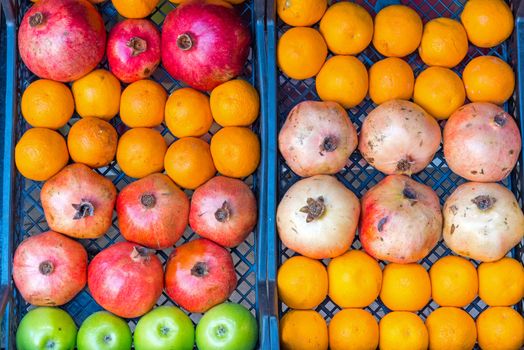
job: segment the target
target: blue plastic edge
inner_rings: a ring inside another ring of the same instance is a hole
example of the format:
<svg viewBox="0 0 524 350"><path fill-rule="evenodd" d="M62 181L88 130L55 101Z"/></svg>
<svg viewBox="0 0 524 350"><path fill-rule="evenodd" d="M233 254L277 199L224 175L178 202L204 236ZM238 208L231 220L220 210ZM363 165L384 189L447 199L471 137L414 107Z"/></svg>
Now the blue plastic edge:
<svg viewBox="0 0 524 350"><path fill-rule="evenodd" d="M12 236L14 220L13 202L14 178L15 180L14 162L15 119L17 115L17 77L16 60L17 56L15 3L10 0L1 0L2 9L5 15L6 25L6 52L5 81L6 85L4 114L5 118L3 150L1 204L2 210L0 226L0 248L2 253L0 260L0 320L2 321L0 341L0 348L5 349L14 348L14 337L10 336L12 311L11 302L11 284ZM267 196L267 172L268 148L264 146L268 139L268 127L273 124L267 114L267 77L266 26L265 0L254 0L255 21L256 59L257 82L261 99L260 139L262 146L261 160L258 172L259 176L259 200L256 245L256 290L259 320L259 349L269 349L269 318L267 289L267 252L266 248L267 240L266 219L268 215L266 202Z"/></svg>

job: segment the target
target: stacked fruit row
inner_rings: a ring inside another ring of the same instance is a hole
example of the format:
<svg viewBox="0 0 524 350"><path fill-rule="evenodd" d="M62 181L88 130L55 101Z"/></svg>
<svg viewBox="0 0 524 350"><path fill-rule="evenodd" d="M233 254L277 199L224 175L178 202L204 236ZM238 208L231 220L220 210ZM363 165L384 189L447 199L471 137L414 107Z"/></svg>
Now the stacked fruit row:
<svg viewBox="0 0 524 350"><path fill-rule="evenodd" d="M524 296L524 269L519 261L509 258L504 258L496 262L481 263L477 270L469 260L455 256L446 256L435 262L428 273L423 266L415 263L407 264L389 263L382 272L377 261L361 250L352 250L331 260L326 269L321 262L302 256L295 256L285 261L279 270L277 282L279 295L282 301L293 310L288 311L281 320L281 340L284 348L317 349L329 348L333 350L350 348L375 349L427 348L438 349L472 349L477 340L482 348L491 349L500 346L507 349L517 348L521 341L522 318L511 306L521 301ZM328 295L331 301L343 309L332 318L328 328L325 321L318 312L311 310L318 307ZM381 301L391 312L381 319L379 324L365 308L378 301L379 295ZM476 321L465 311L479 294L481 300L491 307L480 314ZM425 324L414 312L424 309L431 299L439 305L427 318ZM406 333L406 338L397 336Z"/></svg>
<svg viewBox="0 0 524 350"><path fill-rule="evenodd" d="M284 246L302 255L289 258L280 268L277 282L280 299L290 308L283 316L280 326L281 344L284 349L377 349L472 349L477 341L482 349L520 349L524 344L524 318L510 307L524 298L524 269L519 261L503 257L524 238L524 216L514 195L496 182L504 180L516 166L522 146L520 132L514 118L499 107L512 96L515 84L514 73L509 65L495 56L479 56L467 62L461 77L453 71L468 56L469 42L481 48L495 47L508 38L513 28L513 16L506 2L498 0L468 0L461 15L461 22L448 18L434 18L425 24L414 10L405 5L391 5L380 10L374 18L359 4L342 1L328 7L325 0L276 1L280 20L295 28L285 30L279 40L277 56L279 68L289 79L302 80L315 77L316 92L321 101L301 101L289 113L279 133L279 148L288 168L303 178L287 189L277 209L278 234ZM441 208L439 197L433 189L410 178L432 163L442 143L448 169L469 181L457 187ZM348 166L348 159L357 148L366 163L387 177L368 190L360 199L333 176ZM429 273L417 262L428 257L442 238L453 253L482 262L478 270L466 259L455 256L445 257L434 263ZM362 122L359 135L345 110L359 105L368 95L377 106L365 116L356 115ZM379 300L390 311L378 323L364 308ZM374 48L365 52L387 56L367 68L358 57L371 42ZM334 315L328 328L322 316L314 308L330 313L326 295L342 310ZM414 312L424 310L432 298L440 306L423 322ZM482 301L490 306L475 320L465 311L478 307L477 288ZM419 56L409 58L417 65L422 61L427 67L415 77L411 66L403 58L418 50ZM357 234L364 251L349 250ZM326 270L321 262L313 259L331 259ZM446 119L442 136L438 120ZM382 272L378 260L388 263ZM309 27L319 22L319 30Z"/></svg>
<svg viewBox="0 0 524 350"><path fill-rule="evenodd" d="M260 160L260 142L250 127L258 118L260 103L258 93L250 83L237 77L244 69L250 49L251 34L235 8L227 2L196 0L180 5L167 16L161 32L147 17L160 1L113 1L113 5L126 19L113 26L109 33L106 51L106 30L100 12L86 0L40 0L26 12L19 29L19 51L24 64L41 79L34 81L23 91L20 113L31 127L22 136L15 147L15 162L20 174L31 180L44 182L39 196L49 231L24 238L15 251L12 270L14 283L24 300L38 307L24 316L17 330L17 348L26 350L43 348L84 349L131 349L131 332L125 320L139 317L134 336L134 349L194 349L195 329L189 316L173 305L154 308L164 291L171 300L189 313L205 313L196 328L196 343L200 349L253 349L257 342L257 321L243 305L225 303L238 286L234 260L228 249L241 245L257 223L257 201L249 186L241 180L255 172ZM67 304L87 285L89 294L104 310L87 318L78 332L75 323L65 311L52 307ZM99 239L112 229L115 210L122 239L99 252L88 262L87 250L76 239ZM176 79L190 86L174 90L169 97L164 86L150 79L162 60L165 69ZM116 171L136 179L120 190L102 172L111 174ZM164 268L156 251L175 247ZM201 238L177 245L189 227ZM95 69L106 53L109 69ZM164 136L168 131L177 139L169 147ZM183 189L192 190L191 197Z"/></svg>

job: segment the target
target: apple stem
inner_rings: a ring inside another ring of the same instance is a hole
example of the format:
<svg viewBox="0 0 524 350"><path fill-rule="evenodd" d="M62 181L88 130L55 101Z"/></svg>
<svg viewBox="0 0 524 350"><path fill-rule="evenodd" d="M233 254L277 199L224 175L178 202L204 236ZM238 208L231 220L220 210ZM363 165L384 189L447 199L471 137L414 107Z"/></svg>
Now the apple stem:
<svg viewBox="0 0 524 350"><path fill-rule="evenodd" d="M322 216L325 211L325 207L324 200L323 196L319 196L316 200L312 198L308 198L307 201L307 205L301 208L300 211L307 214L306 221L308 223L313 221L318 218Z"/></svg>
<svg viewBox="0 0 524 350"><path fill-rule="evenodd" d="M208 272L208 267L206 263L204 262L197 262L193 267L191 270L191 275L195 276L196 277L203 277L207 275L209 271Z"/></svg>
<svg viewBox="0 0 524 350"><path fill-rule="evenodd" d="M54 270L54 266L52 262L47 260L41 263L40 262L39 269L40 273L47 276L48 275L50 275Z"/></svg>
<svg viewBox="0 0 524 350"><path fill-rule="evenodd" d="M81 199L81 202L78 204L72 204L72 206L76 211L75 215L73 216L73 220L78 220L84 218L88 216L93 216L94 214L94 210L95 210L94 206L91 202L86 199Z"/></svg>
<svg viewBox="0 0 524 350"><path fill-rule="evenodd" d="M217 221L223 223L229 220L231 215L231 207L227 201L224 201L221 208L217 209L214 215Z"/></svg>

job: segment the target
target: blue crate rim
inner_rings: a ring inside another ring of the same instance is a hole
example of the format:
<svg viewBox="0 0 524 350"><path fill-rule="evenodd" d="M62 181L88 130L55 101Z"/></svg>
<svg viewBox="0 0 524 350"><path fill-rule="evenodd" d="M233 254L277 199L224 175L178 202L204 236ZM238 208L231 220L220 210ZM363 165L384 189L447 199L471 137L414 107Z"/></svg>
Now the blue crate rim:
<svg viewBox="0 0 524 350"><path fill-rule="evenodd" d="M286 190L281 188L280 180L282 167L286 163L278 152L277 139L279 127L279 97L278 90L280 85L280 78L290 80L280 73L276 65L276 51L279 30L282 24L278 20L274 1L268 0L266 4L267 10L267 51L273 55L269 60L271 64L268 68L268 74L270 93L268 110L270 117L275 119L270 133L273 137L269 139L268 147L274 151L273 156L269 159L268 166L274 178L267 179L270 189L267 201L269 211L276 213L279 198ZM270 324L270 344L272 349L280 349L278 326L281 305L276 290L276 277L281 253L279 245L279 240L276 230L276 226L273 221L268 236L268 289L269 303L271 307ZM524 87L524 45L524 6L520 5L515 11L516 23L514 34L515 43L511 43L517 46L514 51L518 55L517 59L521 69L516 69L517 79L516 91L517 95L515 108L520 119L521 135L524 140ZM377 13L381 8L400 1L392 0L378 0L373 10ZM524 151L519 161L520 179L520 187L524 182ZM513 192L522 191L522 187L517 189L517 180L511 183ZM348 186L348 182L341 176L337 176L346 186L353 190L353 186ZM476 305L479 300L478 295L476 300L469 305L478 312ZM524 252L520 251L520 261L524 259ZM429 307L435 308L432 301L423 310ZM327 302L334 304L328 297L321 305ZM378 298L373 305L382 303ZM321 306L316 310L326 311ZM293 173L287 166L287 173ZM407 59L411 63L413 55ZM427 262L424 258L423 263L430 266ZM303 97L301 93L297 91L297 95ZM438 4L446 4L438 0ZM428 4L434 12L432 4ZM452 17L457 17L458 12ZM355 159L353 154L350 158ZM387 310L383 305L382 309ZM274 217L269 219L274 221ZM333 313L329 311L325 314Z"/></svg>
<svg viewBox="0 0 524 350"><path fill-rule="evenodd" d="M16 177L13 152L16 138L15 131L18 118L17 101L17 94L19 83L17 79L17 64L18 60L16 44L17 18L17 0L1 0L2 8L5 14L6 22L6 88L5 121L4 130L2 186L2 216L0 242L3 254L0 261L1 271L1 285L8 287L2 289L1 297L6 299L7 303L1 303L3 319L1 344L5 341L3 348L14 348L14 336L11 332L13 328L11 321L14 290L11 279L11 264L14 245L13 239L15 211L14 197ZM254 251L254 263L247 263L249 268L239 279L239 285L243 278L254 273L254 284L248 283L251 290L255 290L255 301L249 302L256 312L259 322L259 341L260 345L266 337L268 327L265 325L262 310L267 309L266 284L266 259L265 249L261 249L265 244L265 222L264 218L266 214L265 196L262 190L265 186L264 170L267 162L267 155L263 152L257 173L258 221L255 231L253 244L244 255ZM249 6L252 12L250 21L254 40L252 45L253 49L252 54L253 59L251 69L254 83L258 89L261 96L261 107L259 121L259 136L263 151L266 143L268 118L266 116L266 104L264 98L266 89L265 70L266 65L265 44L265 2L253 0ZM161 1L154 15L167 1ZM240 302L245 299L245 295L239 291L241 297ZM239 252L238 256L241 260L244 256ZM80 294L87 293L85 288ZM109 1L101 7L108 6ZM110 20L115 20L113 15Z"/></svg>

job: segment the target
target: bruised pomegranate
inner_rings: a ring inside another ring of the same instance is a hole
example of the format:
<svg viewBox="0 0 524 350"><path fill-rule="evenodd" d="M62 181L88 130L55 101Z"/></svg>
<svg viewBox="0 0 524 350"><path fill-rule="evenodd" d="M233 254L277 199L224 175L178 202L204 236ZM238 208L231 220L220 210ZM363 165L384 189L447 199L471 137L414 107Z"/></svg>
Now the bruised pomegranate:
<svg viewBox="0 0 524 350"><path fill-rule="evenodd" d="M524 238L524 216L514 195L507 188L495 183L487 183L469 182L459 186L446 201L443 209L444 223L443 236L448 247L458 254L480 261L496 261L505 256L509 250L519 243Z"/></svg>
<svg viewBox="0 0 524 350"><path fill-rule="evenodd" d="M49 231L25 239L15 251L13 263L13 279L17 288L23 297L28 303L38 306L57 306L65 304L74 298L85 286L87 277L87 253L81 244L67 237L53 231Z"/></svg>
<svg viewBox="0 0 524 350"><path fill-rule="evenodd" d="M157 173L150 175L128 185L118 194L116 205L117 216L120 230L125 239L155 249L163 249L174 245L182 236L188 224L189 206L189 200L186 194L166 175Z"/></svg>
<svg viewBox="0 0 524 350"><path fill-rule="evenodd" d="M19 27L18 36L19 51L22 59L29 69L39 77L64 82L68 82L78 79L93 70L102 59L104 55L106 40L106 32L102 18L94 6L88 0L41 0L33 5L25 14Z"/></svg>
<svg viewBox="0 0 524 350"><path fill-rule="evenodd" d="M470 103L460 108L449 117L444 129L444 140L443 144L445 157L450 169L457 174L471 181L488 182L497 182L507 177L516 164L521 148L521 138L519 130L514 118L498 106L490 103Z"/></svg>
<svg viewBox="0 0 524 350"><path fill-rule="evenodd" d="M368 163L385 174L404 174L409 175L420 172L431 162L440 145L441 139L441 134L439 126L435 119L414 103L402 100L390 100L376 107L366 118L363 123L359 140L359 150Z"/></svg>
<svg viewBox="0 0 524 350"><path fill-rule="evenodd" d="M305 101L296 105L290 112L279 134L279 149L290 168L298 175L304 177L322 174L334 174L340 171L346 164L351 153L356 149L358 140L356 131L347 113L337 102L327 102Z"/></svg>
<svg viewBox="0 0 524 350"><path fill-rule="evenodd" d="M162 293L163 287L163 272L162 265L158 257L154 255L154 251L129 242L118 242L105 249L95 256L88 268L88 286L91 294L97 303L105 309L121 317L128 318L133 318L141 316L153 308Z"/></svg>
<svg viewBox="0 0 524 350"><path fill-rule="evenodd" d="M116 24L110 31L107 46L107 56L110 69L118 79L126 83L131 83L138 80L150 77L160 62L160 33L151 21L144 19L127 19Z"/></svg>
<svg viewBox="0 0 524 350"><path fill-rule="evenodd" d="M434 191L429 187L419 183L404 175L390 175L385 178L367 192L361 200L362 210L359 229L359 236L363 247L367 253L378 259L390 262L401 263L408 263L415 262L425 257L434 247L440 239L442 230L442 216L438 197Z"/></svg>
<svg viewBox="0 0 524 350"><path fill-rule="evenodd" d="M239 245L253 230L256 224L257 216L257 206L255 197L250 189L245 183L240 180L221 176L216 176L194 191L191 201L191 207L189 217L190 226L196 233L203 237L211 240L225 247L233 247Z"/></svg>
<svg viewBox="0 0 524 350"><path fill-rule="evenodd" d="M50 229L75 238L98 238L107 232L111 225L114 206L116 199L116 188L110 180L96 173L84 164L76 163L65 167L57 174L48 180L42 188L40 196L45 216Z"/></svg>
<svg viewBox="0 0 524 350"><path fill-rule="evenodd" d="M360 211L360 205L356 196L333 176L323 175L317 175L297 182L287 191L278 207L276 219L279 237L287 247L305 256L316 259L332 258L340 255L348 250L354 239Z"/></svg>
<svg viewBox="0 0 524 350"><path fill-rule="evenodd" d="M190 312L205 312L214 306L227 300L236 287L237 279L231 255L226 249L209 240L201 238L184 244L174 250L168 260L165 273L165 283L166 293L179 305Z"/></svg>
<svg viewBox="0 0 524 350"><path fill-rule="evenodd" d="M237 76L241 73L248 56L251 39L249 30L235 10L229 3L210 0L191 0L184 2L173 11L169 13L165 20L162 31L162 61L165 68L175 79L180 80L194 88L205 91L211 90L220 84Z"/></svg>

